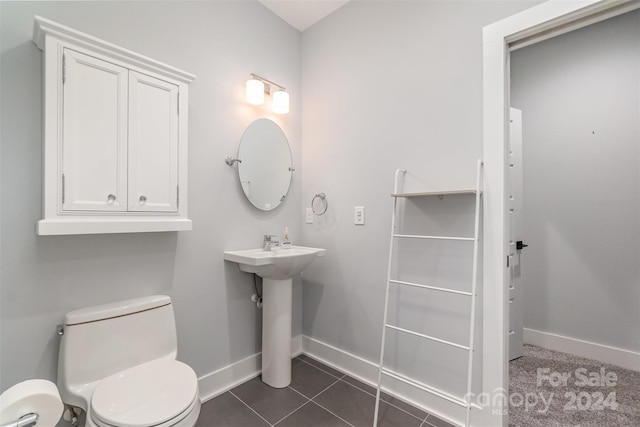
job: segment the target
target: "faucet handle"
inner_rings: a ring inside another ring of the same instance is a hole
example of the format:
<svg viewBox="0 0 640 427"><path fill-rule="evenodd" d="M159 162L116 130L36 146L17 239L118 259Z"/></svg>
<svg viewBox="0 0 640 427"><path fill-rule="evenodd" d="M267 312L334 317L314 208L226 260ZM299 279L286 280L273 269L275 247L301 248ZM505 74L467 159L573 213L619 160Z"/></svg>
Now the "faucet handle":
<svg viewBox="0 0 640 427"><path fill-rule="evenodd" d="M268 251L272 250L272 248L280 246L280 243L277 235L264 235L264 244L263 248Z"/></svg>

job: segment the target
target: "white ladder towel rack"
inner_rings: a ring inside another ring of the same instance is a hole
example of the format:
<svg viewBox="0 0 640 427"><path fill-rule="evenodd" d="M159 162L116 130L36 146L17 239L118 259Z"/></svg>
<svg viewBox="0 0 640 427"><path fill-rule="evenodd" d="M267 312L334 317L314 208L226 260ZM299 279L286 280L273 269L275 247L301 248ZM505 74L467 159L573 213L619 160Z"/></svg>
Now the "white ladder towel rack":
<svg viewBox="0 0 640 427"><path fill-rule="evenodd" d="M400 169L396 170L394 188L392 221L384 313L377 387L373 427L377 427L380 401L382 377L384 375L466 408L464 426L469 427L470 423L471 397L475 326L476 295L478 263L479 235L482 186L482 172L483 164L482 160L478 160L477 164L476 185L474 189L432 192L408 193L400 193L399 188L400 174L404 175L407 171ZM387 329L390 329L454 347L468 352L467 363L467 372L466 393L465 397L458 397L437 388L409 378L384 367L385 342ZM464 296L470 299L469 339L468 346L424 334L388 323L389 300L390 288L391 283L397 285L414 287ZM473 243L473 253L471 287L470 291L464 291L429 285L398 280L392 278L392 264L394 243L396 239L418 239L441 240L468 241ZM396 213L399 198L457 195L475 195L475 208L474 231L473 237L455 237L432 235L396 234Z"/></svg>

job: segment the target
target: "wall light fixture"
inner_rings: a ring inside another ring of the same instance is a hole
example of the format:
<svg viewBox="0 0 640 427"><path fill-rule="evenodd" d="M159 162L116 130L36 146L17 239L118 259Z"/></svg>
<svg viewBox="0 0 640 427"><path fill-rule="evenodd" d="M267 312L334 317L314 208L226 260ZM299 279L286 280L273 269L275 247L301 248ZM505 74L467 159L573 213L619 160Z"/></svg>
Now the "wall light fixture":
<svg viewBox="0 0 640 427"><path fill-rule="evenodd" d="M246 83L246 98L247 102L253 105L260 105L264 103L264 95L267 94L272 96L272 107L274 112L280 114L285 114L289 112L289 95L284 87L254 74L250 74L250 78Z"/></svg>

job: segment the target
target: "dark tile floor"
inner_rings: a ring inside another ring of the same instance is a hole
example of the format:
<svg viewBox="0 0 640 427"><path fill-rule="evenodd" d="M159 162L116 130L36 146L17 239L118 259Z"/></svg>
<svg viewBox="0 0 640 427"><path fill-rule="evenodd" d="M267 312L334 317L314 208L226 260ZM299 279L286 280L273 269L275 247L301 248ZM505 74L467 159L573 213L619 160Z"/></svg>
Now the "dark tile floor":
<svg viewBox="0 0 640 427"><path fill-rule="evenodd" d="M292 360L292 381L289 387L281 389L272 388L261 381L259 376L215 398L203 403L196 427L267 427L271 426L284 427L372 427L373 421L376 389L304 355ZM380 405L378 427L452 427L450 424L404 402L383 393Z"/></svg>

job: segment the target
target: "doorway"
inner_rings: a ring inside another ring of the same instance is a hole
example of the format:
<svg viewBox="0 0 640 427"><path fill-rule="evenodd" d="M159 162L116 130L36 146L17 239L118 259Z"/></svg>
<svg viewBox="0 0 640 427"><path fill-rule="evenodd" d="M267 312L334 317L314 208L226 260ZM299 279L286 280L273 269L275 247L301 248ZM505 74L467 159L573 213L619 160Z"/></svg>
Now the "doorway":
<svg viewBox="0 0 640 427"><path fill-rule="evenodd" d="M510 49L531 44L637 9L640 5L638 1L615 2L599 0L586 0L578 2L547 2L484 28L483 46L484 64L483 80L484 84L484 123L483 148L486 167L485 182L484 255L483 283L493 285L485 291L483 299L483 345L486 350L483 359L483 391L508 390L508 289L509 271L507 266L509 250L508 227L508 145L509 71ZM486 406L482 419L492 424L507 426L507 401L503 400Z"/></svg>
<svg viewBox="0 0 640 427"><path fill-rule="evenodd" d="M513 221L510 230L517 230L511 242L525 239L532 247L512 254L512 277L518 278L522 266L529 286L526 290L525 319L526 342L544 347L630 368L640 369L640 360L636 360L635 366L625 361L625 349L638 349L638 336L632 332L640 325L640 298L638 268L640 237L639 183L640 49L640 11L633 11L545 41L511 52L511 106L525 111L523 159L524 185L513 172L518 163L510 160L510 204L525 196L523 221ZM521 150L511 132L510 159ZM510 219L515 219L520 205L510 206ZM514 337L513 316L510 310L510 337ZM517 123L511 115L511 129Z"/></svg>

